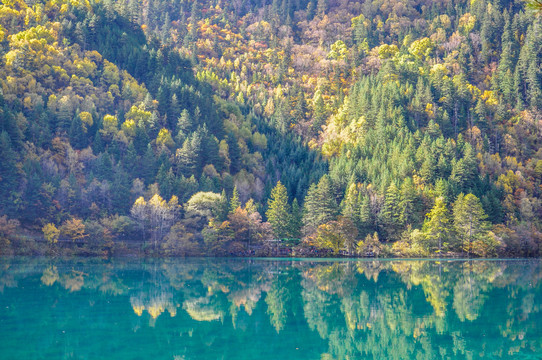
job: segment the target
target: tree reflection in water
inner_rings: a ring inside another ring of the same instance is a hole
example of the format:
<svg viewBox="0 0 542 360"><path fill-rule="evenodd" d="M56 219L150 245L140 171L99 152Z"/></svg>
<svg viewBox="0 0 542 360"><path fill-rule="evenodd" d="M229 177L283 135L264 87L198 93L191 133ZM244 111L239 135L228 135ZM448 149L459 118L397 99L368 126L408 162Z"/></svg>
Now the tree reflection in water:
<svg viewBox="0 0 542 360"><path fill-rule="evenodd" d="M536 260L492 261L346 261L329 262L214 259L150 260L143 261L82 259L70 260L3 258L0 263L0 345L10 356L33 357L30 349L16 347L17 341L35 340L41 354L55 354L55 344L60 343L78 357L85 357L136 337L156 337L148 346L155 350L155 357L193 359L221 357L231 359L276 357L326 359L368 358L407 359L510 357L531 355L542 356L542 315L541 262ZM75 330L60 338L57 331L61 329ZM116 349L128 359L131 350ZM87 327L85 336L77 329L84 323ZM25 325L33 329L25 334Z"/></svg>

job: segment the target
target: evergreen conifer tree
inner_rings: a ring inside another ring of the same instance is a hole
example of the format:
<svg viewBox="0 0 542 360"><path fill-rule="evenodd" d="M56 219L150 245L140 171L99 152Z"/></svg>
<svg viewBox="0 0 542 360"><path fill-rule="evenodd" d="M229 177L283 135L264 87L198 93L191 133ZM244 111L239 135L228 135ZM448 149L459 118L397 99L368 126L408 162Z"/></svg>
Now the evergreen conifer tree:
<svg viewBox="0 0 542 360"><path fill-rule="evenodd" d="M241 205L241 203L239 197L239 193L237 189L237 186L235 186L233 190L232 198L230 200L229 212L230 214L235 212Z"/></svg>
<svg viewBox="0 0 542 360"><path fill-rule="evenodd" d="M389 238L394 240L398 238L399 232L400 227L401 229L401 219L403 212L400 205L401 199L401 192L393 182L387 189L383 208L380 214L381 218L381 222L384 228L383 230L387 233Z"/></svg>
<svg viewBox="0 0 542 360"><path fill-rule="evenodd" d="M271 226L274 234L278 239L287 238L291 235L291 220L290 207L288 201L288 196L286 187L279 181L272 191L268 203L268 210L266 211L266 215Z"/></svg>
<svg viewBox="0 0 542 360"><path fill-rule="evenodd" d="M428 214L422 228L422 231L425 237L426 245L429 250L436 250L436 252L440 254L446 246L450 236L451 228L449 212L447 208L444 200L441 196L435 199L435 205Z"/></svg>
<svg viewBox="0 0 542 360"><path fill-rule="evenodd" d="M454 228L461 240L461 244L462 250L467 252L470 255L472 251L472 243L478 238L487 234L488 223L486 222L487 216L479 199L475 195L471 194L464 195L460 194L453 205Z"/></svg>
<svg viewBox="0 0 542 360"><path fill-rule="evenodd" d="M292 211L291 211L289 235L293 238L298 239L301 237L301 229L303 225L302 216L302 210L298 202L296 197L292 203Z"/></svg>
<svg viewBox="0 0 542 360"><path fill-rule="evenodd" d="M11 140L7 132L3 130L0 134L0 159L2 159L0 162L0 207L6 210L6 212L12 209L13 205L10 200L11 196L10 196L17 188L17 179L18 179L16 163L16 154L12 147Z"/></svg>
<svg viewBox="0 0 542 360"><path fill-rule="evenodd" d="M73 119L69 131L69 137L71 145L76 149L81 149L88 145L88 141L87 136L83 128L83 124L78 114Z"/></svg>

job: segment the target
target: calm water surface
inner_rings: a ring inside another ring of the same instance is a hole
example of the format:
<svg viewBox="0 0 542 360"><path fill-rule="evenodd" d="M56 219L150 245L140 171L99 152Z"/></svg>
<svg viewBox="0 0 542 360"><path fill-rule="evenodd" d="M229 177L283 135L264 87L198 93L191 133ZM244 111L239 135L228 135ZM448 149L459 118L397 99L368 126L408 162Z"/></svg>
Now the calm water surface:
<svg viewBox="0 0 542 360"><path fill-rule="evenodd" d="M542 359L542 262L537 260L485 261L286 261L235 259L115 260L26 258L0 258L0 359L251 359L493 359L497 358Z"/></svg>

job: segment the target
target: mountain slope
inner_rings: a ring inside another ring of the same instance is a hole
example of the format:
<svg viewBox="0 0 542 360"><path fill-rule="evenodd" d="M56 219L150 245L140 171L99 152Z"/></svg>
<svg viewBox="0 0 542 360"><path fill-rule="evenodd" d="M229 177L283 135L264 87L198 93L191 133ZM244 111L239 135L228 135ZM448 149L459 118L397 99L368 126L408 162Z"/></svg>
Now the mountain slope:
<svg viewBox="0 0 542 360"><path fill-rule="evenodd" d="M167 243L172 252L240 253L272 236L304 238L303 246L366 255L384 253L408 256L429 255L445 251L480 255L539 255L542 242L542 154L540 150L542 91L540 17L518 1L323 1L256 1L227 3L219 0L139 1L110 2L5 2L0 12L2 94L0 192L1 212L37 231L47 223L62 227L61 236L69 237L68 222L82 219L82 238L102 239L110 232L113 240L133 237L152 238L156 246ZM279 200L269 194L281 194L284 183L289 201L281 205L287 230L278 234L270 230L285 227L263 222L268 205ZM153 211L165 210L158 234Z"/></svg>

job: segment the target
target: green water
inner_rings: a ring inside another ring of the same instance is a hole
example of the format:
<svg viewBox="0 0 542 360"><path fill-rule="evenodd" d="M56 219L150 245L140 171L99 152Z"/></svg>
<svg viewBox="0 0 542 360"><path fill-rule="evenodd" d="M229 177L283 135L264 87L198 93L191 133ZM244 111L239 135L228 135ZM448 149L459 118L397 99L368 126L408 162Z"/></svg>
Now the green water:
<svg viewBox="0 0 542 360"><path fill-rule="evenodd" d="M226 259L122 260L23 258L0 258L0 359L237 359L490 359L495 358L542 359L542 262L537 260L483 261L303 261Z"/></svg>

